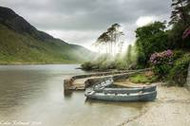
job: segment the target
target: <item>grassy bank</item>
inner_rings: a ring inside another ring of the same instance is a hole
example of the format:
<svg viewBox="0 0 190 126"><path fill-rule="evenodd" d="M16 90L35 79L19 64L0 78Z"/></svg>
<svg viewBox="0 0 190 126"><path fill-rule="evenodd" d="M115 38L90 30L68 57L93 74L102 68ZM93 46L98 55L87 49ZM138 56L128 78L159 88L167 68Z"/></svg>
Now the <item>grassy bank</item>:
<svg viewBox="0 0 190 126"><path fill-rule="evenodd" d="M129 81L131 81L133 83L137 83L150 84L154 82L158 81L158 77L151 71L149 71L147 72L141 73L133 75L129 77Z"/></svg>

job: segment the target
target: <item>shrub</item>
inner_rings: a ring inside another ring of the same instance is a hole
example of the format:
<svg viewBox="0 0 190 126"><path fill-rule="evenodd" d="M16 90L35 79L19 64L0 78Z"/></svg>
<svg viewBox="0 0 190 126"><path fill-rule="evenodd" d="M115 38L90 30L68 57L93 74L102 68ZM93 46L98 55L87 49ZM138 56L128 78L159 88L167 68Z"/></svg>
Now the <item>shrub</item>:
<svg viewBox="0 0 190 126"><path fill-rule="evenodd" d="M168 51L164 51L159 53L155 53L151 55L150 60L150 61L153 66L153 70L155 73L156 74L161 77L164 78L165 78L165 77L169 72L172 67L173 63L173 52L170 50L166 50Z"/></svg>
<svg viewBox="0 0 190 126"><path fill-rule="evenodd" d="M184 86L184 85L186 81L187 76L188 68L190 61L190 54L185 54L184 56L180 58L175 61L174 66L171 70L169 74L169 77L170 83L174 83L178 85L179 86Z"/></svg>
<svg viewBox="0 0 190 126"><path fill-rule="evenodd" d="M89 71L87 70L92 70L93 66L94 65L90 62L85 62L85 63L81 65L82 69L86 70Z"/></svg>
<svg viewBox="0 0 190 126"><path fill-rule="evenodd" d="M185 53L185 51L181 50L176 50L172 53L174 53L173 56L173 60L176 60L182 57L183 57L183 56Z"/></svg>

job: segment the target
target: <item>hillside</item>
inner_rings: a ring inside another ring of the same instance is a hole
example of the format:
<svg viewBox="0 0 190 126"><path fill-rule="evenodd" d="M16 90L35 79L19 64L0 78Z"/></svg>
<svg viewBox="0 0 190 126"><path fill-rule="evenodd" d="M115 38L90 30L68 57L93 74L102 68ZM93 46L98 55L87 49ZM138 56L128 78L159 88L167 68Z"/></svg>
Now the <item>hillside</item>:
<svg viewBox="0 0 190 126"><path fill-rule="evenodd" d="M38 30L23 18L15 13L14 11L8 8L4 7L0 7L0 64L6 64L39 63L78 63L86 60L91 57L92 54L93 53L81 46L70 44L67 43L59 39L57 39L46 33Z"/></svg>

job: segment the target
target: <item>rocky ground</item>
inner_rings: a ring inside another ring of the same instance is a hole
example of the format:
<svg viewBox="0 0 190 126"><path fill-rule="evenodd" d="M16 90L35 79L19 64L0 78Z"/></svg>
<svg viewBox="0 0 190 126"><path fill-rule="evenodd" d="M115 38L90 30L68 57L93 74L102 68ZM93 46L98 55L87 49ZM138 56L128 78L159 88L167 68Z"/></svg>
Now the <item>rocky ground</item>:
<svg viewBox="0 0 190 126"><path fill-rule="evenodd" d="M133 118L129 119L124 122L121 123L120 126L190 126L190 92L185 88L176 87L172 87L158 86L158 94L157 98L155 102L151 102L146 105L142 111L141 114Z"/></svg>

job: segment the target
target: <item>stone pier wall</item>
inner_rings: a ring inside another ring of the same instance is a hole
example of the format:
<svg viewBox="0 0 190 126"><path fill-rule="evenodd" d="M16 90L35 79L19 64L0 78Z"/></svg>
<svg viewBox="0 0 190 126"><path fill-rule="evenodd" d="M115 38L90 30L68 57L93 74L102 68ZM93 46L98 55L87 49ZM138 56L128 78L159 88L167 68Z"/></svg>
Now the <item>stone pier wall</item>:
<svg viewBox="0 0 190 126"><path fill-rule="evenodd" d="M144 71L153 70L151 68L147 68L147 69L131 70L120 71L106 72L101 72L89 74L80 75L74 76L70 79L76 80L74 79L79 79L84 78L96 76L105 76L117 74L122 74L132 72L140 71Z"/></svg>
<svg viewBox="0 0 190 126"><path fill-rule="evenodd" d="M63 82L64 88L64 90L70 89L68 88L72 86L72 79L64 79L64 84Z"/></svg>
<svg viewBox="0 0 190 126"><path fill-rule="evenodd" d="M121 79L125 79L129 77L130 75L138 73L147 71L151 70L149 67L148 69L144 69L134 70L125 71L109 72L104 72L92 74L80 75L71 77L70 79L65 79L64 82L64 89L66 90L77 90L77 88L75 89L75 86L73 84L74 81L78 79L82 79L85 78L83 79L87 78L86 79L84 82L84 89L88 87L101 82L106 80L111 77L115 81Z"/></svg>

